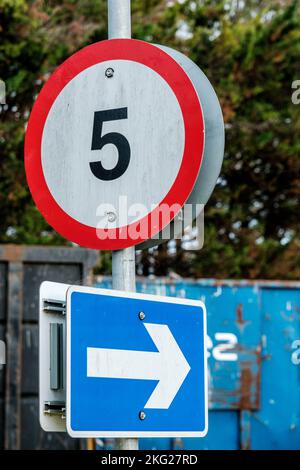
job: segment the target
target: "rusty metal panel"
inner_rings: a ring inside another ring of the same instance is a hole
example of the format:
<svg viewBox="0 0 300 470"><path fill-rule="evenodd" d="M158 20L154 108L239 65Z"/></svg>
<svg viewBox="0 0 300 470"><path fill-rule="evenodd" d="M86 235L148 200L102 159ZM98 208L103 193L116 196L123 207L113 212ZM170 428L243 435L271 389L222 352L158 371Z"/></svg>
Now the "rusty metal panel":
<svg viewBox="0 0 300 470"><path fill-rule="evenodd" d="M4 425L5 429L4 440L4 446L8 449L20 449L20 443L21 424L20 417L20 392L21 388L20 377L21 353L21 335L22 319L23 297L23 267L21 262L14 261L8 264L8 285L7 304L6 327L6 363L5 390L5 397L4 408L5 412Z"/></svg>
<svg viewBox="0 0 300 470"><path fill-rule="evenodd" d="M64 435L58 434L46 434L40 428L38 417L38 297L40 283L45 280L50 280L75 283L89 283L88 276L93 266L97 263L98 255L95 251L78 248L44 247L33 247L10 245L0 245L0 336L6 333L7 353L7 364L0 373L0 401L3 396L0 408L0 448L12 449L27 448L37 449L42 448L65 449L80 445Z"/></svg>
<svg viewBox="0 0 300 470"><path fill-rule="evenodd" d="M5 320L6 305L7 285L7 264L2 262L1 264L0 262L0 322Z"/></svg>
<svg viewBox="0 0 300 470"><path fill-rule="evenodd" d="M4 386L5 370L5 366L0 364L0 398L4 396ZM0 323L0 340L5 341L5 329L4 325L1 325ZM2 421L0 419L0 430L1 428L1 423Z"/></svg>
<svg viewBox="0 0 300 470"><path fill-rule="evenodd" d="M215 280L211 279L199 280L139 279L137 285L137 291L205 300L207 306L209 339L208 343L210 379L209 384L210 399L209 428L207 436L202 439L181 439L180 448L193 449L300 449L300 283L280 281ZM143 449L155 448L160 449L172 448L172 440L142 439L139 446ZM111 278L99 279L98 286L107 287L111 286Z"/></svg>
<svg viewBox="0 0 300 470"><path fill-rule="evenodd" d="M85 277L91 267L97 262L98 256L96 251L74 247L59 247L37 246L26 246L20 245L6 244L4 245L0 245L0 261L11 262L16 261L36 263L59 263L68 264L73 263L82 265L85 271Z"/></svg>
<svg viewBox="0 0 300 470"><path fill-rule="evenodd" d="M248 410L242 410L240 414L240 444L239 446L241 450L250 450L251 448L251 412Z"/></svg>
<svg viewBox="0 0 300 470"><path fill-rule="evenodd" d="M249 285L217 281L214 283L206 280L201 282L185 281L168 282L164 279L156 279L155 281L147 280L137 280L137 291L147 293L203 300L206 305L207 313L209 368L209 408L217 410L257 410L260 405L261 356L261 331L260 292L257 285L253 284ZM98 286L111 287L111 278L104 278Z"/></svg>
<svg viewBox="0 0 300 470"><path fill-rule="evenodd" d="M30 263L26 262L24 265L24 293L25 297L24 308L24 321L38 321L38 315L39 287L42 281L45 280L70 284L82 284L82 265L73 263L69 264L63 264L59 265L55 263Z"/></svg>
<svg viewBox="0 0 300 470"><path fill-rule="evenodd" d="M1 423L3 423L4 419L4 401L1 397L0 399L0 449L3 449L4 447L4 429Z"/></svg>
<svg viewBox="0 0 300 470"><path fill-rule="evenodd" d="M21 449L33 449L37 450L41 449L45 450L49 449L62 450L75 450L80 448L80 440L70 438L67 434L59 433L47 433L42 430L39 423L39 415L38 398L34 397L23 397L21 411L22 429L24 430L21 435Z"/></svg>
<svg viewBox="0 0 300 470"><path fill-rule="evenodd" d="M209 430L205 439L182 439L182 449L300 449L300 283L280 281L239 281L207 279L198 281L158 279L156 280L139 280L138 291L196 298L202 298L206 303L208 315L210 382L210 395ZM159 440L151 440L151 447L164 448ZM144 449L150 449L148 440L142 440L140 446ZM110 279L104 279L101 284L109 287ZM228 353L237 355L236 361L234 357L224 357ZM233 335L228 337L220 335L220 333ZM234 347L234 336L238 341Z"/></svg>
<svg viewBox="0 0 300 470"><path fill-rule="evenodd" d="M21 393L24 395L38 395L38 367L39 353L38 344L39 346L38 337L38 325L28 324L23 324L22 341L22 365L21 369L22 373L21 382Z"/></svg>
<svg viewBox="0 0 300 470"><path fill-rule="evenodd" d="M261 293L262 337L262 390L261 409L257 412L252 413L251 420L251 447L257 449L275 449L300 450L300 288L288 288L283 284L281 288L267 287L262 288Z"/></svg>
<svg viewBox="0 0 300 470"><path fill-rule="evenodd" d="M208 328L210 341L209 348L209 363L211 386L210 409L230 409L245 410L258 409L260 405L261 355L261 320L259 306L259 296L256 288L251 286L240 288L227 286L207 287L203 292L199 289L199 293L205 300L208 313Z"/></svg>

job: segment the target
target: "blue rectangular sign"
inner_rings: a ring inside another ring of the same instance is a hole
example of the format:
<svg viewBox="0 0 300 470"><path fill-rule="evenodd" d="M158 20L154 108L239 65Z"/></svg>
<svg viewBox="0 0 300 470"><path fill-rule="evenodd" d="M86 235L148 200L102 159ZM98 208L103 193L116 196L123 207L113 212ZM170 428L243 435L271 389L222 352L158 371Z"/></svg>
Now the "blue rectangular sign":
<svg viewBox="0 0 300 470"><path fill-rule="evenodd" d="M67 431L73 437L121 437L180 436L203 437L207 431L207 362L205 345L206 339L206 313L204 304L200 301L74 286L68 290L67 299Z"/></svg>

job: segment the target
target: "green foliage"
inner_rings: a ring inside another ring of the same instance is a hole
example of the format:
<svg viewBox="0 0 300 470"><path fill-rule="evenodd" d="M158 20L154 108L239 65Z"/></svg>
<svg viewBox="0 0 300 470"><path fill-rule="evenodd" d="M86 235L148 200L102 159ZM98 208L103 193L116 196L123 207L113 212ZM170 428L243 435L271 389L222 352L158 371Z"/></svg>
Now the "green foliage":
<svg viewBox="0 0 300 470"><path fill-rule="evenodd" d="M190 0L170 2L166 0L132 0L133 37L174 47L185 53L199 65L213 84L220 99L226 125L226 150L223 168L215 190L205 210L205 244L201 252L187 252L177 243L175 252L170 254L166 246L141 254L139 268L142 273L166 274L173 270L182 275L199 277L298 278L300 274L299 239L300 151L300 107L291 103L291 83L300 77L300 21L298 1L278 0L237 2L233 0ZM106 0L0 0L0 78L5 81L7 89L7 105L2 107L0 114L0 242L57 244L66 242L46 224L34 206L26 184L23 166L23 142L26 123L36 95L51 72L69 55L83 46L107 37ZM105 255L98 270L107 272L110 268L110 256Z"/></svg>
<svg viewBox="0 0 300 470"><path fill-rule="evenodd" d="M179 245L174 255L159 265L154 261L153 273L166 274L171 270L183 276L207 277L284 278L291 279L299 277L299 240L300 152L300 106L293 105L291 99L291 83L300 76L299 58L300 50L300 19L298 2L262 1L247 1L238 9L229 7L237 2L219 1L186 1L175 4L156 24L154 41L163 42L165 36L171 46L178 48L191 57L204 71L214 86L220 99L226 125L226 151L222 171L215 190L205 209L205 245L200 252L183 252ZM190 35L178 41L173 34L181 23ZM160 259L161 248L153 256L156 261Z"/></svg>
<svg viewBox="0 0 300 470"><path fill-rule="evenodd" d="M106 2L102 0L92 1L84 0L48 1L0 0L0 78L5 82L7 94L5 106L0 107L0 214L0 242L56 244L66 243L43 219L35 208L27 186L23 164L23 146L26 123L35 98L51 72L72 53L86 44L106 38Z"/></svg>

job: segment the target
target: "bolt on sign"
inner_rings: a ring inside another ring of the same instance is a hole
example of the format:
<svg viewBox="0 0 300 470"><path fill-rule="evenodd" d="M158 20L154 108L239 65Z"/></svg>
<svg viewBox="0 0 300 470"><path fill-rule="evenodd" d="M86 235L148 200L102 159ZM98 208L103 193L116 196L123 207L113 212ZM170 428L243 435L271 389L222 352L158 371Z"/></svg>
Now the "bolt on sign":
<svg viewBox="0 0 300 470"><path fill-rule="evenodd" d="M49 224L66 239L89 248L114 250L140 244L154 237L170 224L191 196L191 203L207 201L217 178L223 156L224 140L223 122L218 101L209 83L210 106L199 82L203 75L199 68L189 76L188 65L176 51L137 40L127 39L112 39L88 46L73 55L60 66L46 82L35 103L28 124L25 143L25 166L28 183L36 205ZM215 131L215 144L212 144L211 131Z"/></svg>

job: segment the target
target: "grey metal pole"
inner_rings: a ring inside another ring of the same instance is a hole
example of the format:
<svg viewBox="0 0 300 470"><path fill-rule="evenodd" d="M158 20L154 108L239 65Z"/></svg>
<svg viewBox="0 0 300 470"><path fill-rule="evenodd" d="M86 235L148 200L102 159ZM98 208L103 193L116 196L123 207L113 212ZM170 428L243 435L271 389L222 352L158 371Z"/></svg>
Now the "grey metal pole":
<svg viewBox="0 0 300 470"><path fill-rule="evenodd" d="M108 0L108 35L109 39L118 38L131 38L131 0Z"/></svg>
<svg viewBox="0 0 300 470"><path fill-rule="evenodd" d="M135 247L131 247L122 250L112 251L112 264L113 284L113 288L115 289L127 291L136 291L135 280Z"/></svg>
<svg viewBox="0 0 300 470"><path fill-rule="evenodd" d="M131 291L135 291L136 287L135 280L135 247L130 247L125 249L112 252L112 274L113 288L118 290ZM118 450L138 450L138 438L120 438L116 440L116 446Z"/></svg>
<svg viewBox="0 0 300 470"><path fill-rule="evenodd" d="M112 252L112 274L113 288L115 289L127 291L135 291L136 287L135 282L135 247L131 247L125 249ZM118 38L131 38L131 0L108 0L108 35L109 39ZM117 450L138 450L138 439L134 438L121 438L117 440Z"/></svg>

